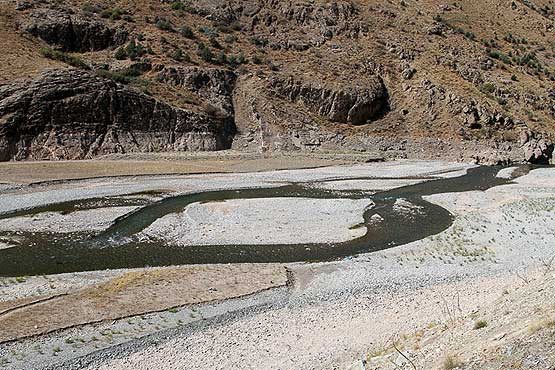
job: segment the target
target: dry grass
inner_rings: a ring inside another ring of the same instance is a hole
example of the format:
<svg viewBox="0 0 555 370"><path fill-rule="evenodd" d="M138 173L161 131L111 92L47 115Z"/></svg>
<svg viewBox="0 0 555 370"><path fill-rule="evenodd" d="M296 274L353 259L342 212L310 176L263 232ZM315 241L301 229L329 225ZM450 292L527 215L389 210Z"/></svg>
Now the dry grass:
<svg viewBox="0 0 555 370"><path fill-rule="evenodd" d="M462 363L456 355L454 355L448 354L443 361L442 366L443 370L453 370L463 365L462 364Z"/></svg>
<svg viewBox="0 0 555 370"><path fill-rule="evenodd" d="M163 153L151 156L152 160L113 160L70 161L10 162L0 163L1 182L23 184L47 181L120 176L168 174L190 174L247 172L286 169L307 168L344 164L350 162L349 160L299 157L276 157L264 158L259 155L230 158L215 156L200 158L188 157L188 153L171 153L167 160L155 159L163 157ZM149 155L140 155L142 159Z"/></svg>
<svg viewBox="0 0 555 370"><path fill-rule="evenodd" d="M2 51L0 54L0 84L8 82L16 79L31 78L35 76L45 69L50 68L66 68L63 63L44 58L40 53L40 49L43 45L41 42L27 34L22 33L17 30L15 11L12 3L8 2L0 2L0 31L2 43Z"/></svg>
<svg viewBox="0 0 555 370"><path fill-rule="evenodd" d="M285 285L287 281L286 271L280 264L236 264L228 265L193 266L157 269L129 272L105 283L55 298L43 303L31 304L4 314L0 314L0 343L18 338L45 333L60 329L84 324L166 310L173 307L226 299L243 296L267 289ZM17 302L19 307L30 302Z"/></svg>

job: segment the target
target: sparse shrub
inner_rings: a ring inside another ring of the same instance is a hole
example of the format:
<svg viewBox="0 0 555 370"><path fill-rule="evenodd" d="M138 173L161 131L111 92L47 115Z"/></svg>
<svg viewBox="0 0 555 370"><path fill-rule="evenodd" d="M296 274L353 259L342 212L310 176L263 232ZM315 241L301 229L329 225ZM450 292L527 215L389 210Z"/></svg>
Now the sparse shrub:
<svg viewBox="0 0 555 370"><path fill-rule="evenodd" d="M268 45L269 41L265 38L264 38L257 36L253 36L250 38L250 42L256 46L260 47L264 47Z"/></svg>
<svg viewBox="0 0 555 370"><path fill-rule="evenodd" d="M190 61L190 58L188 54L183 53L183 51L179 48L178 48L171 54L171 58L178 61L182 62L183 61Z"/></svg>
<svg viewBox="0 0 555 370"><path fill-rule="evenodd" d="M212 35L209 39L210 45L214 48L218 49L222 49L222 47L218 40L217 40L216 36Z"/></svg>
<svg viewBox="0 0 555 370"><path fill-rule="evenodd" d="M462 366L462 363L456 356L452 355L447 355L443 362L443 369L446 370L452 370L457 368L458 367Z"/></svg>
<svg viewBox="0 0 555 370"><path fill-rule="evenodd" d="M82 69L89 70L90 68L87 63L86 63L80 58L76 56L63 52L51 49L52 48L43 48L39 51L43 56L49 59L56 60L63 62L74 67Z"/></svg>
<svg viewBox="0 0 555 370"><path fill-rule="evenodd" d="M121 47L117 49L114 55L115 59L119 60L123 60L127 59L127 54L124 47Z"/></svg>
<svg viewBox="0 0 555 370"><path fill-rule="evenodd" d="M257 65L262 64L262 60L258 55L254 55L251 59L252 63Z"/></svg>
<svg viewBox="0 0 555 370"><path fill-rule="evenodd" d="M187 38L192 39L194 38L194 34L192 29L191 28L187 26L182 26L179 31L182 36Z"/></svg>
<svg viewBox="0 0 555 370"><path fill-rule="evenodd" d="M214 55L211 50L202 43L197 44L197 53L202 60L206 62L213 62L214 58Z"/></svg>
<svg viewBox="0 0 555 370"><path fill-rule="evenodd" d="M231 44L237 41L237 37L234 35L226 35L224 39L225 42L229 44Z"/></svg>
<svg viewBox="0 0 555 370"><path fill-rule="evenodd" d="M137 80L137 78L141 76L142 72L136 68L131 67L124 70L116 72L115 71L111 71L104 69L100 69L95 71L96 74L101 77L110 79L118 83L129 84Z"/></svg>
<svg viewBox="0 0 555 370"><path fill-rule="evenodd" d="M102 10L102 8L95 4L87 3L86 3L82 6L82 10L85 12L90 13L100 13Z"/></svg>
<svg viewBox="0 0 555 370"><path fill-rule="evenodd" d="M490 94L495 92L496 88L494 84L490 83L483 83L481 87L481 91L485 92L486 93L490 93Z"/></svg>
<svg viewBox="0 0 555 370"><path fill-rule="evenodd" d="M170 21L164 18L158 18L156 21L155 25L158 29L166 31L173 31L173 27Z"/></svg>
<svg viewBox="0 0 555 370"><path fill-rule="evenodd" d="M232 57L229 58L229 60L223 50L219 52L215 60L215 63L218 64L225 64L229 61L231 61L231 58L234 58Z"/></svg>
<svg viewBox="0 0 555 370"><path fill-rule="evenodd" d="M487 321L483 320L477 320L474 325L474 329L477 330L487 327L488 325Z"/></svg>
<svg viewBox="0 0 555 370"><path fill-rule="evenodd" d="M121 47L116 50L114 57L119 60L123 60L128 58L132 60L135 60L139 58L148 53L148 51L142 44L138 43L134 40L131 40L125 47Z"/></svg>
<svg viewBox="0 0 555 370"><path fill-rule="evenodd" d="M268 61L268 65L270 69L270 70L275 71L279 71L279 67L271 61Z"/></svg>
<svg viewBox="0 0 555 370"><path fill-rule="evenodd" d="M124 14L127 12L119 8L109 8L101 11L100 16L103 18L108 18L113 20L117 20L121 19Z"/></svg>
<svg viewBox="0 0 555 370"><path fill-rule="evenodd" d="M471 40L475 40L476 38L475 34L472 32L468 31L464 33L465 37Z"/></svg>
<svg viewBox="0 0 555 370"><path fill-rule="evenodd" d="M212 28L203 26L202 26L197 29L202 33L209 37L215 37L218 35L217 31Z"/></svg>
<svg viewBox="0 0 555 370"><path fill-rule="evenodd" d="M178 11L180 10L184 10L188 7L182 2L180 1L176 1L171 4L171 9L174 10Z"/></svg>
<svg viewBox="0 0 555 370"><path fill-rule="evenodd" d="M240 31L244 28L243 27L239 21L233 21L231 25L229 26L235 31Z"/></svg>

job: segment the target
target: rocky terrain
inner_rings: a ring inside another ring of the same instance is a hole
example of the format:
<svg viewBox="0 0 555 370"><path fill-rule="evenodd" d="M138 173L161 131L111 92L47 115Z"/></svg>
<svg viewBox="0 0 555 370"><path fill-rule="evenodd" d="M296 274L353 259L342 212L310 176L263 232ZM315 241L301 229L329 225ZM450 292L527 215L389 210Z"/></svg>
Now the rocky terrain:
<svg viewBox="0 0 555 370"><path fill-rule="evenodd" d="M246 151L355 152L378 151L388 158L444 158L489 163L513 161L546 162L552 157L555 128L555 44L555 7L550 0L444 2L404 0L396 2L345 0L336 1L208 0L193 1L11 0L0 3L0 24L4 45L0 61L0 160L47 159L82 159L110 153L235 150Z"/></svg>

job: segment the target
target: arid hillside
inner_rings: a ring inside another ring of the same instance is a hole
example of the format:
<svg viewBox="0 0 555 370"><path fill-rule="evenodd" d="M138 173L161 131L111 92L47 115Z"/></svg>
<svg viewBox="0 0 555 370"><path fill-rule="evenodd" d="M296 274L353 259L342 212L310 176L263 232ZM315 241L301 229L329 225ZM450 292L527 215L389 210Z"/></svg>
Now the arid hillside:
<svg viewBox="0 0 555 370"><path fill-rule="evenodd" d="M244 151L380 152L384 157L443 158L491 163L519 160L546 162L552 156L555 131L555 1L484 0L450 1L418 0L383 1L371 0L305 1L251 0L139 1L20 0L0 3L0 26L3 48L0 58L0 160L92 158L101 154L138 152L234 149Z"/></svg>

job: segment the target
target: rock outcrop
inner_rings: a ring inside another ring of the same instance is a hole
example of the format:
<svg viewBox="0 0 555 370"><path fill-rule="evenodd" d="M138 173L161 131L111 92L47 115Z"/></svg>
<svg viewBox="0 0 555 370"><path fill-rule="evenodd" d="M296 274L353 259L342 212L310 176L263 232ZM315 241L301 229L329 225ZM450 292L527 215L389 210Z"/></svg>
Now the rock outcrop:
<svg viewBox="0 0 555 370"><path fill-rule="evenodd" d="M387 91L380 77L373 77L366 86L326 86L322 84L312 83L296 80L291 77L276 77L269 79L269 88L275 95L293 102L300 103L314 113L325 117L331 121L359 125L370 122L387 110L388 98Z"/></svg>
<svg viewBox="0 0 555 370"><path fill-rule="evenodd" d="M554 144L549 140L541 136L530 131L523 131L520 136L520 142L522 146L524 153L524 159L528 162L534 164L549 164L553 156L554 148Z"/></svg>
<svg viewBox="0 0 555 370"><path fill-rule="evenodd" d="M286 49L302 51L314 46L322 45L328 40L341 35L351 38L355 38L368 31L367 24L357 18L358 10L352 1L345 0L320 2L310 2L297 0L287 1L265 0L261 1L251 0L229 0L225 1L199 1L191 2L191 10L221 24L228 24L238 23L243 24L244 29L254 32L263 34L258 41L264 44L268 44L274 50ZM270 30L269 34L264 30Z"/></svg>
<svg viewBox="0 0 555 370"><path fill-rule="evenodd" d="M43 159L81 159L109 153L161 151L218 150L230 147L234 130L233 122L205 113L199 113L176 108L125 86L84 71L69 69L46 71L34 80L0 86L0 160Z"/></svg>
<svg viewBox="0 0 555 370"><path fill-rule="evenodd" d="M165 67L157 74L157 80L165 83L185 89L204 99L209 104L213 107L219 110L221 114L228 118L233 118L233 105L232 98L236 77L234 72L227 70L212 68L186 67Z"/></svg>
<svg viewBox="0 0 555 370"><path fill-rule="evenodd" d="M128 32L123 28L113 28L96 19L78 15L66 13L50 9L39 9L31 13L29 18L21 25L22 29L63 51L79 52L96 51L123 44L127 40Z"/></svg>

